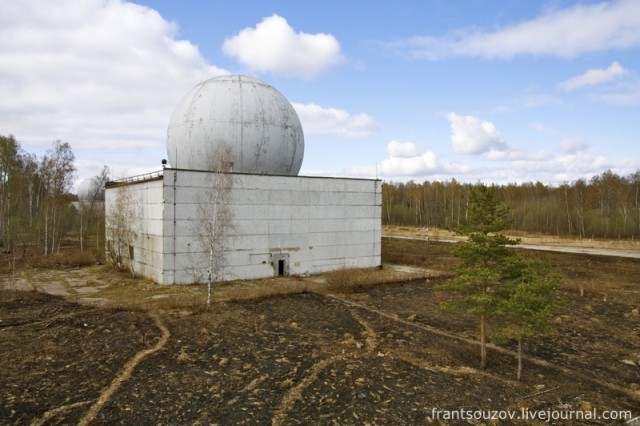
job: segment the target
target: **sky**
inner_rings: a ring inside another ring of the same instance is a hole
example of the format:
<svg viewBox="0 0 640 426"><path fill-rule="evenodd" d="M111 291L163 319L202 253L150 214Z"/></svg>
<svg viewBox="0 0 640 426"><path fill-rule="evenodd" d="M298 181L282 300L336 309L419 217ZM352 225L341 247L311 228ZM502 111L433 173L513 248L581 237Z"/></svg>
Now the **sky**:
<svg viewBox="0 0 640 426"><path fill-rule="evenodd" d="M272 85L292 103L303 125L306 152L300 174L375 178L396 182L434 180L501 184L531 182L557 185L602 174L608 170L626 177L640 169L640 0L582 1L442 0L368 1L160 0L0 0L0 135L14 135L25 152L43 156L56 139L69 143L76 157L77 182L97 174L106 164L115 178L157 171L166 155L166 131L173 109L190 88L207 79L224 74L246 74Z"/></svg>

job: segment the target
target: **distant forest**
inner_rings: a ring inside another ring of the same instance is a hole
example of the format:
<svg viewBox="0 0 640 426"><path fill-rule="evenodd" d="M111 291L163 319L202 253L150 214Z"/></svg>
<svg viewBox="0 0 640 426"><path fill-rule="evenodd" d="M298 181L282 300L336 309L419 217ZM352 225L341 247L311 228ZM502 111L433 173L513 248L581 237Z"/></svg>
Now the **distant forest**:
<svg viewBox="0 0 640 426"><path fill-rule="evenodd" d="M70 204L78 198L71 193L76 171L74 155L68 143L55 140L48 151L40 158L25 152L14 137L0 135L0 250L24 258L27 247L32 247L46 256L59 252L63 239L72 237L80 250L92 249L97 257L101 255L104 242L104 213L82 204L77 209ZM640 170L626 177L607 171L588 180L580 180L558 186L549 186L539 182L497 186L497 196L510 207L513 221L512 229L525 232L584 238L617 239L636 239L640 234ZM440 228L452 228L465 219L470 191L479 184L464 184L452 180L445 182L430 182L384 183L382 189L382 224ZM108 170L106 166L96 177L101 183L108 179Z"/></svg>
<svg viewBox="0 0 640 426"><path fill-rule="evenodd" d="M637 239L640 235L640 170L628 176L620 176L608 170L588 180L581 180L552 187L539 182L502 185L496 187L498 197L511 208L512 230L569 237L607 239ZM463 184L454 180L444 182L430 182L384 183L382 189L382 206L383 224L441 228L450 228L460 224L465 219L470 190L481 184Z"/></svg>
<svg viewBox="0 0 640 426"><path fill-rule="evenodd" d="M23 260L28 247L36 247L38 251L46 256L59 251L63 238L87 226L87 217L82 217L70 203L76 198L70 193L75 175L75 157L68 143L59 141L53 142L51 148L41 158L23 151L18 141L11 136L0 136L0 248L3 253L19 253Z"/></svg>

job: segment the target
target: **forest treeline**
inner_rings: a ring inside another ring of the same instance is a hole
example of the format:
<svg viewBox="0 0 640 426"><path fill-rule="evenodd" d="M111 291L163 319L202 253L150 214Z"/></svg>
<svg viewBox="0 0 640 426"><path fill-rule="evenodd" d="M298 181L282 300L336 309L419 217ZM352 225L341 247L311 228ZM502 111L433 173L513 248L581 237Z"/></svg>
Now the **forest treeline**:
<svg viewBox="0 0 640 426"><path fill-rule="evenodd" d="M96 233L103 226L104 218L72 203L78 198L71 193L76 171L74 154L69 144L58 140L53 142L50 149L40 158L23 150L19 142L12 136L0 136L0 248L5 253L13 253L23 260L27 249L34 249L41 254L47 256L58 252L64 238L70 235L77 237L78 248L82 248L82 244L90 227Z"/></svg>
<svg viewBox="0 0 640 426"><path fill-rule="evenodd" d="M53 142L50 149L41 157L25 152L14 136L0 136L0 249L6 253L21 253L23 258L28 247L46 256L58 252L64 239L73 236L78 242L78 249L87 248L85 241L88 237L95 241L94 248L97 256L101 257L104 231L104 214L81 204L71 205L77 198L72 189L76 171L75 157L69 144L58 140ZM620 176L608 170L588 180L579 180L558 186L549 186L539 182L496 186L497 197L510 207L512 230L572 237L614 239L636 239L640 233L640 170L628 176ZM461 224L467 214L470 191L481 184L461 183L455 180L444 182L430 182L384 183L382 189L382 214L383 224L441 228L454 228ZM106 166L95 178L104 183L109 176Z"/></svg>
<svg viewBox="0 0 640 426"><path fill-rule="evenodd" d="M538 182L531 182L496 186L496 193L500 200L510 207L511 230L568 237L610 239L636 239L640 234L640 170L627 176L620 176L608 170L588 180L581 179L557 186L551 186ZM469 197L472 189L479 187L480 183L474 184L460 183L454 179L446 182L430 182L384 183L382 189L382 205L383 224L441 228L457 228L467 216Z"/></svg>

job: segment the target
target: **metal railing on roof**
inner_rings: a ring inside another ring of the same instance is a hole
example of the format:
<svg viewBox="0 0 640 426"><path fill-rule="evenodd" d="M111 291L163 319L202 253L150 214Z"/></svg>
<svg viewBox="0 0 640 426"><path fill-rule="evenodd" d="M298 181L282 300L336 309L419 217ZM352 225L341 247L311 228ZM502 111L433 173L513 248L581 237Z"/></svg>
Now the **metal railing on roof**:
<svg viewBox="0 0 640 426"><path fill-rule="evenodd" d="M110 181L106 183L106 186L116 186L120 184L125 184L158 179L162 177L164 169L160 170L143 174L132 176Z"/></svg>

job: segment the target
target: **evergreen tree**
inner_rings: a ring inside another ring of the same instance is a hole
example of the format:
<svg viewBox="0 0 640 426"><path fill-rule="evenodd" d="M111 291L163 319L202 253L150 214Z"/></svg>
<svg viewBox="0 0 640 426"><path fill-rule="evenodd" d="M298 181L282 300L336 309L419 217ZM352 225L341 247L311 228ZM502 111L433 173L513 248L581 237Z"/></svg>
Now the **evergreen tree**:
<svg viewBox="0 0 640 426"><path fill-rule="evenodd" d="M554 294L561 280L559 272L550 266L549 262L536 259L525 261L520 278L515 278L509 289L508 296L501 301L496 313L501 321L500 337L508 339L515 339L518 344L517 356L518 360L517 377L520 381L522 374L522 352L523 340L529 339L537 335L551 330L550 322L556 302Z"/></svg>
<svg viewBox="0 0 640 426"><path fill-rule="evenodd" d="M443 303L443 308L462 311L479 318L479 334L481 350L480 362L481 368L486 368L487 362L486 343L489 320L503 308L503 299L508 298L508 283L520 274L523 263L521 258L507 247L519 244L519 240L509 238L500 233L509 226L508 214L510 209L497 199L495 188L481 185L470 193L467 220L454 230L457 234L467 236L469 241L451 250L461 261L457 267L455 278L437 289L450 292L452 297Z"/></svg>

